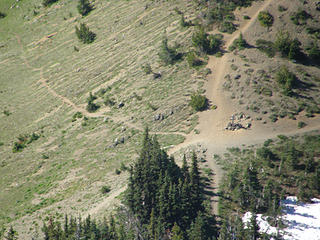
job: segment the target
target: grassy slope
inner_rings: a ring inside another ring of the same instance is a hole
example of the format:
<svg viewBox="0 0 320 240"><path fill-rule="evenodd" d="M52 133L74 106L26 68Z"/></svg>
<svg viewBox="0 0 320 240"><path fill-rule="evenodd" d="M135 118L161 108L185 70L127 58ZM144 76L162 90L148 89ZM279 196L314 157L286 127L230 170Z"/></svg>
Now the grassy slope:
<svg viewBox="0 0 320 240"><path fill-rule="evenodd" d="M164 146L180 143L184 137L174 131L191 131L196 120L187 104L188 94L198 87L200 80L194 80L193 70L189 70L185 62L180 62L174 67L164 67L159 62L157 54L163 35L168 35L169 44L180 43L182 53L189 44L190 29L181 29L178 22L179 16L172 10L177 6L191 12L192 6L183 1L172 3L153 3L137 1L96 1L94 11L85 18L81 18L77 12L75 2L61 1L47 9L41 8L41 1L1 1L0 9L9 15L1 20L0 43L0 69L1 73L0 90L0 141L4 143L0 148L1 163L0 172L1 179L0 188L0 225L17 219L23 229L17 229L23 234L30 230L22 227L31 223L34 218L58 209L68 212L88 212L95 202L100 202L106 197L99 194L100 187L104 185L112 185L111 195L123 186L126 174L117 175L113 172L123 163L128 164L134 158L143 127L148 124L153 132L173 131L174 133L158 137ZM98 114L88 115L89 120L78 119L75 123L71 121L73 114L79 110L85 112L85 104L89 91L96 92L99 88L111 86L110 94L118 102L123 101L126 105L121 109L112 109L102 106ZM97 35L96 41L89 45L83 45L75 38L74 27L84 21ZM12 144L20 134L30 134L35 131L41 135L40 139L28 145L22 152L12 153ZM154 71L161 71L163 77L156 81L142 72L141 66L146 63L150 63ZM172 110L174 114L160 122L153 121L153 115L160 113L165 113ZM125 143L109 149L115 138L122 136L129 138ZM158 108L155 112L148 106L148 102ZM8 117L2 113L6 109L11 113ZM19 8L9 9L14 2ZM143 98L137 101L134 92ZM103 121L105 116L110 116L107 123ZM37 15L33 17L33 10L38 11ZM74 51L74 45L81 51ZM47 38L51 34L55 35Z"/></svg>

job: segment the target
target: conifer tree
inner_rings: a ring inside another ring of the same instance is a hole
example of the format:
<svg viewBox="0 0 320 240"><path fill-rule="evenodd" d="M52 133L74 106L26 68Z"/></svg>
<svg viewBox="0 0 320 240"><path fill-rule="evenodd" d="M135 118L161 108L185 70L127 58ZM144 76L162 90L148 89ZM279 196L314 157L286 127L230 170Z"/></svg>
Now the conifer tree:
<svg viewBox="0 0 320 240"><path fill-rule="evenodd" d="M77 7L79 12L82 16L85 16L89 14L89 12L93 10L93 8L89 2L88 0L79 0L79 3Z"/></svg>

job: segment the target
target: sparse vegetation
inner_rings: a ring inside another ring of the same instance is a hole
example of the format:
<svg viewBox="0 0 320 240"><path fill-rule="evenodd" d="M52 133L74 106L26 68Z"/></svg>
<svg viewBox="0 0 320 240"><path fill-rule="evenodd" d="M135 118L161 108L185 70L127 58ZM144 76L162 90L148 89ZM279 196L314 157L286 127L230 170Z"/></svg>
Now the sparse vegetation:
<svg viewBox="0 0 320 240"><path fill-rule="evenodd" d="M296 25L302 25L306 24L307 19L311 18L311 16L304 10L299 10L298 12L294 13L294 15L290 17L291 21Z"/></svg>
<svg viewBox="0 0 320 240"><path fill-rule="evenodd" d="M261 11L258 16L258 19L261 25L261 26L266 27L271 27L273 24L274 19L272 15L269 12L265 11Z"/></svg>
<svg viewBox="0 0 320 240"><path fill-rule="evenodd" d="M95 40L96 36L97 35L88 29L90 28L85 25L87 24L81 23L79 29L77 26L75 27L76 33L77 36L80 41L86 44L90 44L91 43Z"/></svg>
<svg viewBox="0 0 320 240"><path fill-rule="evenodd" d="M278 6L278 10L279 12L283 12L287 11L287 8L281 5Z"/></svg>

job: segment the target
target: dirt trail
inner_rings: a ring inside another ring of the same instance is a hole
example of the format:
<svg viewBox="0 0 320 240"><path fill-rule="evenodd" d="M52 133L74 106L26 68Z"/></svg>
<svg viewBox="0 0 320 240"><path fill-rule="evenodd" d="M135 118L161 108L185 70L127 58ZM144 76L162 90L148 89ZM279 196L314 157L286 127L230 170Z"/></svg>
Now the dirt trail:
<svg viewBox="0 0 320 240"><path fill-rule="evenodd" d="M199 124L197 127L201 132L197 135L193 133L187 136L185 142L172 148L169 152L171 154L190 145L200 144L208 149L207 156L208 164L214 171L214 187L219 185L223 175L223 173L212 157L215 154L220 154L226 151L227 148L235 147L239 147L262 143L267 139L274 138L278 135L283 134L288 135L292 135L320 129L320 118L318 116L311 120L303 117L299 117L309 125L302 129L297 129L297 121L282 119L275 124L265 125L259 122L253 122L253 128L249 130L229 131L223 130L232 115L239 111L225 95L223 89L224 77L226 73L226 68L233 53L226 52L220 59L210 55L207 67L211 69L212 73L205 87L207 97L212 104L217 105L217 110L210 110L199 113ZM241 21L239 29L230 35L224 34L225 44L224 48L227 50L234 40L239 37L240 33L244 33L250 29L257 19L259 12L264 10L276 0L268 0L261 3L256 3L248 10L250 18L249 22ZM214 210L217 215L217 197L213 197Z"/></svg>

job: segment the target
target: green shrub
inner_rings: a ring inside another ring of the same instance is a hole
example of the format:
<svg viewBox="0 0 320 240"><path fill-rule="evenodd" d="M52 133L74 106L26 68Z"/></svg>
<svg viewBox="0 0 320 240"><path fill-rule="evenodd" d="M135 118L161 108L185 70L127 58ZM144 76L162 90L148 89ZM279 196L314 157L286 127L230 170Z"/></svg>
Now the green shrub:
<svg viewBox="0 0 320 240"><path fill-rule="evenodd" d="M43 0L43 2L42 3L44 7L47 7L58 1L59 0Z"/></svg>
<svg viewBox="0 0 320 240"><path fill-rule="evenodd" d="M181 54L177 53L177 47L169 47L168 44L168 39L166 38L163 39L162 44L159 52L158 55L161 61L166 65L171 65L175 63L175 62L181 58Z"/></svg>
<svg viewBox="0 0 320 240"><path fill-rule="evenodd" d="M0 19L3 18L7 17L6 16L6 14L2 12L0 12Z"/></svg>
<svg viewBox="0 0 320 240"><path fill-rule="evenodd" d="M87 106L86 108L88 112L95 112L99 107L98 105L94 103L94 100L98 98L97 97L93 95L92 94L90 91L89 97L87 99Z"/></svg>
<svg viewBox="0 0 320 240"><path fill-rule="evenodd" d="M192 108L196 111L201 111L205 110L208 106L208 101L206 97L197 93L196 93L192 95L191 94L191 99L190 103L189 103Z"/></svg>
<svg viewBox="0 0 320 240"><path fill-rule="evenodd" d="M142 66L142 69L147 75L152 73L153 72L151 67L149 63L147 63L147 64Z"/></svg>
<svg viewBox="0 0 320 240"><path fill-rule="evenodd" d="M121 174L121 170L117 169L115 169L115 171L116 175L120 175Z"/></svg>
<svg viewBox="0 0 320 240"><path fill-rule="evenodd" d="M198 58L194 52L190 52L188 53L186 58L189 66L192 67L196 67L202 65L203 62Z"/></svg>
<svg viewBox="0 0 320 240"><path fill-rule="evenodd" d="M274 19L272 15L269 12L265 11L260 11L258 15L258 19L261 25L265 27L271 27L273 24Z"/></svg>
<svg viewBox="0 0 320 240"><path fill-rule="evenodd" d="M283 12L287 10L288 9L281 5L278 6L278 11L281 12Z"/></svg>
<svg viewBox="0 0 320 240"><path fill-rule="evenodd" d="M259 39L256 41L256 45L258 49L259 50L264 53L269 57L274 57L276 52L276 50L273 42L264 40L263 39Z"/></svg>
<svg viewBox="0 0 320 240"><path fill-rule="evenodd" d="M220 23L218 30L223 33L227 33L232 34L236 29L236 27L232 22L228 21L224 21L224 23L223 21L221 25Z"/></svg>
<svg viewBox="0 0 320 240"><path fill-rule="evenodd" d="M250 20L251 19L248 15L244 15L243 18L245 20Z"/></svg>
<svg viewBox="0 0 320 240"><path fill-rule="evenodd" d="M279 70L277 71L276 76L276 80L283 90L283 93L286 95L290 95L292 94L292 90L297 84L297 77L292 73L288 70L286 66L281 66Z"/></svg>
<svg viewBox="0 0 320 240"><path fill-rule="evenodd" d="M93 9L93 8L89 2L88 0L79 0L79 2L77 8L79 13L83 16L85 16L89 14Z"/></svg>
<svg viewBox="0 0 320 240"><path fill-rule="evenodd" d="M298 121L298 128L302 128L306 126L307 124L304 122L300 121L299 123Z"/></svg>
<svg viewBox="0 0 320 240"><path fill-rule="evenodd" d="M320 62L320 49L317 44L316 42L312 42L311 45L306 48L308 55L309 58L315 61L316 61Z"/></svg>
<svg viewBox="0 0 320 240"><path fill-rule="evenodd" d="M80 41L86 44L92 43L95 39L96 38L96 34L89 30L89 26L88 28L84 23L81 23L79 29L77 26L75 27L77 36Z"/></svg>
<svg viewBox="0 0 320 240"><path fill-rule="evenodd" d="M214 35L209 35L205 32L203 28L201 28L193 34L192 39L193 46L197 48L200 52L211 54L212 54L218 50L221 45L222 41L222 35L218 34Z"/></svg>
<svg viewBox="0 0 320 240"><path fill-rule="evenodd" d="M12 151L14 153L19 152L23 150L23 147L24 149L26 145L24 143L20 142L14 142L14 145Z"/></svg>
<svg viewBox="0 0 320 240"><path fill-rule="evenodd" d="M232 44L229 48L230 51L232 51L236 49L241 50L245 49L246 45L247 47L247 43L243 37L243 36L241 32L239 38L235 39Z"/></svg>
<svg viewBox="0 0 320 240"><path fill-rule="evenodd" d="M308 27L307 26L306 31L307 33L314 36L318 39L320 39L320 28Z"/></svg>
<svg viewBox="0 0 320 240"><path fill-rule="evenodd" d="M111 190L112 189L108 186L102 186L100 191L101 191L102 194L105 194L110 192Z"/></svg>
<svg viewBox="0 0 320 240"><path fill-rule="evenodd" d="M107 95L108 96L105 96L104 100L104 104L107 106L111 107L115 105L115 103L114 99Z"/></svg>
<svg viewBox="0 0 320 240"><path fill-rule="evenodd" d="M275 48L281 53L282 57L287 57L290 59L296 59L296 60L300 59L302 55L301 52L300 48L301 44L299 40L298 39L294 39L292 40L288 32L287 32L279 31L276 36L276 40L274 44Z"/></svg>
<svg viewBox="0 0 320 240"><path fill-rule="evenodd" d="M294 15L290 17L291 21L296 25L302 25L306 24L306 20L310 18L311 18L311 14L310 16L306 11L302 10L297 11L299 12L294 13Z"/></svg>

